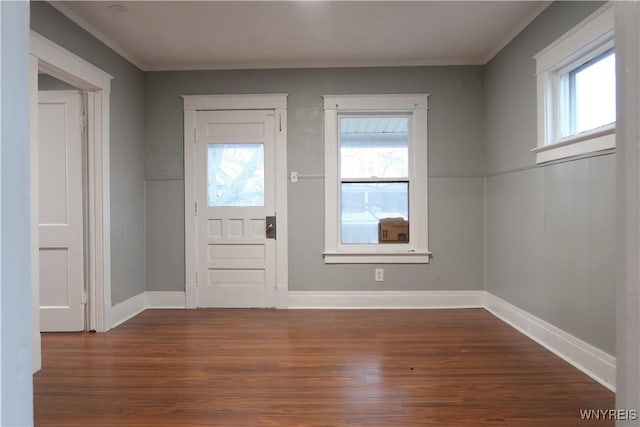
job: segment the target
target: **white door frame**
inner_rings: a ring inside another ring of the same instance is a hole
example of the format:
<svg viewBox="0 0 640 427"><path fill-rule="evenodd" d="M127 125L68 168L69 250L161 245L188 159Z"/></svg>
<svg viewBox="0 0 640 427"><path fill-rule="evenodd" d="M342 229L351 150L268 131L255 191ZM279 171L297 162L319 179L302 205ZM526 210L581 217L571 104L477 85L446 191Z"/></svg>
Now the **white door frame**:
<svg viewBox="0 0 640 427"><path fill-rule="evenodd" d="M258 95L183 95L184 105L184 144L185 198L185 276L186 308L197 308L197 290L196 286L197 254L195 204L196 198L196 177L195 170L196 158L195 135L197 111L208 110L275 110L276 117L275 160L276 177L275 181L276 195L277 238L276 243L276 308L287 308L288 280L287 176L287 94L262 94Z"/></svg>
<svg viewBox="0 0 640 427"><path fill-rule="evenodd" d="M31 30L30 41L30 70L31 160L31 230L32 296L33 370L37 372L41 368L39 311L38 214L38 181L37 177L38 165L37 139L38 131L38 70L43 71L52 76L87 92L88 158L88 178L87 189L88 203L87 274L89 287L88 292L88 328L100 332L110 330L111 294L110 226L110 178L109 155L110 137L109 133L110 87L113 77L76 55L35 32Z"/></svg>

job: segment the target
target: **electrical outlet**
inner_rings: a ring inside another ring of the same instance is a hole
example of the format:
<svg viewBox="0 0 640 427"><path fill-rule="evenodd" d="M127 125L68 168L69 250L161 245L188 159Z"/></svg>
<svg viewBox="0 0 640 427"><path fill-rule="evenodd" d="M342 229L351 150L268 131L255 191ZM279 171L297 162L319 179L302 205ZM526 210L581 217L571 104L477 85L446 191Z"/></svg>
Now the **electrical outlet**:
<svg viewBox="0 0 640 427"><path fill-rule="evenodd" d="M375 269L375 280L376 282L380 282L384 281L384 269Z"/></svg>

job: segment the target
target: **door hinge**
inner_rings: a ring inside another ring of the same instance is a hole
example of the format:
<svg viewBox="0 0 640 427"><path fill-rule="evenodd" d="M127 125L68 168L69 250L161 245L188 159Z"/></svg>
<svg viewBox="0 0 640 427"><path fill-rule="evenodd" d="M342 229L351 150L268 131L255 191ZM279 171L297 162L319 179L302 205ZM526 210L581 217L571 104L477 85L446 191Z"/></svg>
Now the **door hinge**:
<svg viewBox="0 0 640 427"><path fill-rule="evenodd" d="M279 114L279 132L282 132L282 114Z"/></svg>
<svg viewBox="0 0 640 427"><path fill-rule="evenodd" d="M194 212L197 217L198 214L198 203L196 202L194 202Z"/></svg>
<svg viewBox="0 0 640 427"><path fill-rule="evenodd" d="M87 121L87 117L85 113L81 113L79 117L79 125L81 129L85 129Z"/></svg>
<svg viewBox="0 0 640 427"><path fill-rule="evenodd" d="M197 128L194 127L194 143L197 143Z"/></svg>
<svg viewBox="0 0 640 427"><path fill-rule="evenodd" d="M198 274L196 271L195 276L195 282L197 288L198 286Z"/></svg>
<svg viewBox="0 0 640 427"><path fill-rule="evenodd" d="M87 304L88 300L88 295L86 290L84 289L83 288L81 295L81 303L83 304Z"/></svg>

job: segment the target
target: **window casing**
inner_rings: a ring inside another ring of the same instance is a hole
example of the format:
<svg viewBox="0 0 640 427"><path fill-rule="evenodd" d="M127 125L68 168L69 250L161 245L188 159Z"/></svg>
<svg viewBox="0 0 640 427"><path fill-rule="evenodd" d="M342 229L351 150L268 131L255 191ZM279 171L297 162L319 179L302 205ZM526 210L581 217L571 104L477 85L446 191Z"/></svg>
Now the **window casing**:
<svg viewBox="0 0 640 427"><path fill-rule="evenodd" d="M608 3L535 56L537 72L538 124L538 144L534 150L538 163L550 161L615 147L615 76L614 21L613 8Z"/></svg>
<svg viewBox="0 0 640 427"><path fill-rule="evenodd" d="M345 95L324 97L325 126L325 247L324 258L326 263L428 263L430 253L427 248L427 94L412 95ZM380 219L401 218L408 222L408 233L389 243L378 243Z"/></svg>

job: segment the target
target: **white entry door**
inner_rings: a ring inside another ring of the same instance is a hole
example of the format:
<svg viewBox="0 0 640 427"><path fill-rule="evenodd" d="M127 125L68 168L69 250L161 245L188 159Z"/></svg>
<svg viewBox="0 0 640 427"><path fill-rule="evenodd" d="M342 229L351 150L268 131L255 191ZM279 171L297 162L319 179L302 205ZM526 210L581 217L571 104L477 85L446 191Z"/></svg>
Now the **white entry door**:
<svg viewBox="0 0 640 427"><path fill-rule="evenodd" d="M198 111L196 115L196 189L197 211L196 223L197 257L197 306L202 307L275 307L276 262L275 221L269 222L275 213L275 112L267 110L244 111Z"/></svg>
<svg viewBox="0 0 640 427"><path fill-rule="evenodd" d="M81 93L77 91L40 91L38 117L39 134L38 149L38 193L40 317L41 331L84 331L84 310L83 295L84 283L82 177Z"/></svg>

